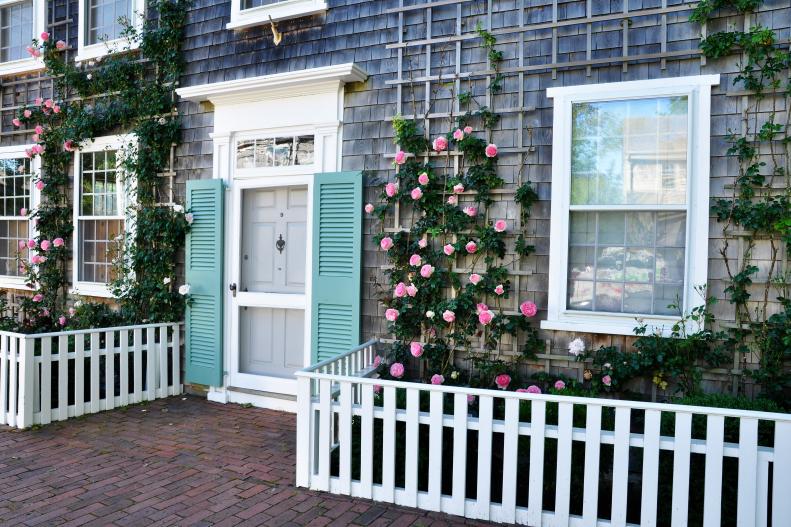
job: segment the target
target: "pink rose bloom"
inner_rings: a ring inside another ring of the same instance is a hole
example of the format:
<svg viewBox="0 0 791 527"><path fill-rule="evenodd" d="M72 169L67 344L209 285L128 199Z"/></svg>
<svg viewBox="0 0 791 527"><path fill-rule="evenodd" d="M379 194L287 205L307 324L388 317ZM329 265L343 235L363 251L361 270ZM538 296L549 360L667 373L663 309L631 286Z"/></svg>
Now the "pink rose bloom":
<svg viewBox="0 0 791 527"><path fill-rule="evenodd" d="M415 187L411 192L411 196L413 200L418 200L422 198L423 194L422 189L419 187Z"/></svg>
<svg viewBox="0 0 791 527"><path fill-rule="evenodd" d="M478 212L476 207L471 207L467 206L469 207L464 207L463 212L467 215L471 217L473 217L477 216L477 212Z"/></svg>
<svg viewBox="0 0 791 527"><path fill-rule="evenodd" d="M38 256L38 263L45 263L48 259L47 257L43 256Z"/></svg>
<svg viewBox="0 0 791 527"><path fill-rule="evenodd" d="M63 238L58 237L53 240L53 245L56 247L61 247L64 245L64 241Z"/></svg>
<svg viewBox="0 0 791 527"><path fill-rule="evenodd" d="M399 165L403 164L405 162L406 158L406 154L404 151L400 150L395 154L395 163Z"/></svg>
<svg viewBox="0 0 791 527"><path fill-rule="evenodd" d="M497 146L494 144L490 144L486 146L485 151L485 155L490 158L496 157L498 152Z"/></svg>
<svg viewBox="0 0 791 527"><path fill-rule="evenodd" d="M38 180L35 185L36 189L39 190L43 190L43 189L45 186L44 182L42 180Z"/></svg>
<svg viewBox="0 0 791 527"><path fill-rule="evenodd" d="M70 152L75 150L74 144L72 140L65 140L63 146L65 151L69 151Z"/></svg>
<svg viewBox="0 0 791 527"><path fill-rule="evenodd" d="M367 203L364 208L365 212L369 214L373 213L374 209L374 207L371 203Z"/></svg>
<svg viewBox="0 0 791 527"><path fill-rule="evenodd" d="M486 311L490 308L484 303L478 303L476 306L476 312L479 314L484 311Z"/></svg>
<svg viewBox="0 0 791 527"><path fill-rule="evenodd" d="M433 273L435 269L434 267L429 264L426 264L421 267L420 271L420 275L424 278L430 278Z"/></svg>
<svg viewBox="0 0 791 527"><path fill-rule="evenodd" d="M42 105L44 100L42 97L38 97L34 99L34 104L38 106Z"/></svg>
<svg viewBox="0 0 791 527"><path fill-rule="evenodd" d="M27 243L27 247L31 249L36 247L36 241L32 239L29 239Z"/></svg>
<svg viewBox="0 0 791 527"><path fill-rule="evenodd" d="M17 127L20 127L22 123L21 122L18 118L14 118L12 121L12 124Z"/></svg>
<svg viewBox="0 0 791 527"><path fill-rule="evenodd" d="M461 129L456 129L453 133L453 138L457 141L461 141L464 137L464 131Z"/></svg>
<svg viewBox="0 0 791 527"><path fill-rule="evenodd" d="M43 295L38 293L34 295L32 299L35 302L41 302L43 299Z"/></svg>
<svg viewBox="0 0 791 527"><path fill-rule="evenodd" d="M404 368L403 364L397 362L392 364L389 371L390 371L390 375L396 378L401 378L404 374L405 369Z"/></svg>
<svg viewBox="0 0 791 527"><path fill-rule="evenodd" d="M464 132L469 135L470 134L473 132L473 128L471 126L467 126L464 128Z"/></svg>
<svg viewBox="0 0 791 527"><path fill-rule="evenodd" d="M425 238L423 238L418 241L418 245L420 248L424 248L427 247L428 242L427 241Z"/></svg>
<svg viewBox="0 0 791 527"><path fill-rule="evenodd" d="M64 40L58 40L56 43L56 49L60 50L64 50L67 46Z"/></svg>
<svg viewBox="0 0 791 527"><path fill-rule="evenodd" d="M26 110L23 111L23 115L25 118L29 118L32 116L32 112L31 111L26 109Z"/></svg>
<svg viewBox="0 0 791 527"><path fill-rule="evenodd" d="M28 214L28 210L24 207L20 209L19 214L22 216L26 216Z"/></svg>
<svg viewBox="0 0 791 527"><path fill-rule="evenodd" d="M429 178L428 173L424 172L419 175L418 180L421 185L427 185L429 182Z"/></svg>
<svg viewBox="0 0 791 527"><path fill-rule="evenodd" d="M507 374L503 373L496 376L495 383L499 389L504 390L508 387L511 382L511 377Z"/></svg>
<svg viewBox="0 0 791 527"><path fill-rule="evenodd" d="M498 296L504 294L504 288L502 284L498 284L495 288L494 291Z"/></svg>
<svg viewBox="0 0 791 527"><path fill-rule="evenodd" d="M40 138L39 134L34 134L32 135L32 139L34 142L38 142L40 139Z"/></svg>
<svg viewBox="0 0 791 527"><path fill-rule="evenodd" d="M44 131L43 127L40 125L36 125L34 129L35 133L39 135L43 133Z"/></svg>
<svg viewBox="0 0 791 527"><path fill-rule="evenodd" d="M380 244L381 249L386 251L393 247L394 243L391 237L385 237L381 239Z"/></svg>
<svg viewBox="0 0 791 527"><path fill-rule="evenodd" d="M470 405L474 404L475 400L475 396L470 394L470 395L467 396L467 400L469 406Z"/></svg>
<svg viewBox="0 0 791 527"><path fill-rule="evenodd" d="M373 390L375 394L379 394L381 392L382 388L382 386L380 385L374 385L373 388Z"/></svg>
<svg viewBox="0 0 791 527"><path fill-rule="evenodd" d="M460 183L459 183L455 185L454 184L453 191L455 194L459 194L463 193L465 189L463 185Z"/></svg>
<svg viewBox="0 0 791 527"><path fill-rule="evenodd" d="M448 256L452 255L455 251L454 245L450 244L446 244L443 248L443 252Z"/></svg>
<svg viewBox="0 0 791 527"><path fill-rule="evenodd" d="M398 189L397 185L391 182L392 183L387 183L385 186L385 192L387 196L391 198L395 196L398 190Z"/></svg>
<svg viewBox="0 0 791 527"><path fill-rule="evenodd" d="M373 362L372 364L374 368L376 368L380 366L382 361L382 357L378 355L377 354L374 358Z"/></svg>
<svg viewBox="0 0 791 527"><path fill-rule="evenodd" d="M454 312L450 310L445 310L442 315L443 319L444 320L448 323L451 323L455 321L455 314Z"/></svg>
<svg viewBox="0 0 791 527"><path fill-rule="evenodd" d="M24 250L27 246L25 241L24 240L20 240L18 243L18 247L20 250Z"/></svg>
<svg viewBox="0 0 791 527"><path fill-rule="evenodd" d="M515 390L516 393L528 393L528 390L524 388L520 388Z"/></svg>
<svg viewBox="0 0 791 527"><path fill-rule="evenodd" d="M404 297L406 294L406 286L403 282L399 282L396 286L394 292L395 297Z"/></svg>
<svg viewBox="0 0 791 527"><path fill-rule="evenodd" d="M385 317L388 321L393 322L398 318L399 314L398 310L392 308L388 308L385 313Z"/></svg>
<svg viewBox="0 0 791 527"><path fill-rule="evenodd" d="M61 109L61 107L57 104L53 106L53 112L57 114L58 113L60 113Z"/></svg>
<svg viewBox="0 0 791 527"><path fill-rule="evenodd" d="M447 203L454 206L458 204L458 197L455 195L450 195L447 200Z"/></svg>
<svg viewBox="0 0 791 527"><path fill-rule="evenodd" d="M423 352L423 345L419 342L413 341L410 345L410 352L412 356L418 358L422 356Z"/></svg>
<svg viewBox="0 0 791 527"><path fill-rule="evenodd" d="M41 250L46 251L50 249L51 243L49 240L43 240L40 245Z"/></svg>
<svg viewBox="0 0 791 527"><path fill-rule="evenodd" d="M62 315L61 315L58 320L58 321L61 326L65 326L66 324L66 317Z"/></svg>
<svg viewBox="0 0 791 527"><path fill-rule="evenodd" d="M491 311L487 310L482 312L478 315L479 322L483 325L485 326L491 323L494 317L494 313Z"/></svg>
<svg viewBox="0 0 791 527"><path fill-rule="evenodd" d="M437 152L441 152L447 149L448 145L448 140L444 136L440 136L435 138L432 145L434 150Z"/></svg>
<svg viewBox="0 0 791 527"><path fill-rule="evenodd" d="M52 99L48 99L44 102L44 106L47 108L51 108L54 106L54 102Z"/></svg>
<svg viewBox="0 0 791 527"><path fill-rule="evenodd" d="M443 384L444 380L443 376L439 374L434 374L431 378L431 384L434 385L439 385Z"/></svg>
<svg viewBox="0 0 791 527"><path fill-rule="evenodd" d="M33 264L35 265L40 263L40 256L38 255L32 255L30 259L31 264Z"/></svg>
<svg viewBox="0 0 791 527"><path fill-rule="evenodd" d="M418 289L414 284L410 284L410 285L406 287L406 293L411 297L415 297L417 293Z"/></svg>
<svg viewBox="0 0 791 527"><path fill-rule="evenodd" d="M503 232L507 229L507 225L505 220L497 220L494 224L494 230L497 232Z"/></svg>
<svg viewBox="0 0 791 527"><path fill-rule="evenodd" d="M420 255L416 254L414 254L410 256L409 263L411 266L420 266L422 262Z"/></svg>
<svg viewBox="0 0 791 527"><path fill-rule="evenodd" d="M537 394L541 394L542 393L540 388L536 385L532 385L527 388L527 393Z"/></svg>
<svg viewBox="0 0 791 527"><path fill-rule="evenodd" d="M48 32L44 31L46 32L42 32L40 36L42 41L46 42L47 41L48 41L50 36Z"/></svg>
<svg viewBox="0 0 791 527"><path fill-rule="evenodd" d="M601 380L604 385L609 387L610 385L611 387L612 379L610 375L604 375Z"/></svg>
<svg viewBox="0 0 791 527"><path fill-rule="evenodd" d="M562 380L557 380L554 384L554 388L557 390L561 390L565 389L566 386L564 381Z"/></svg>
<svg viewBox="0 0 791 527"><path fill-rule="evenodd" d="M68 314L71 316L75 316L73 315L77 312L76 311L73 307L69 307L71 308L68 308Z"/></svg>
<svg viewBox="0 0 791 527"><path fill-rule="evenodd" d="M537 307L533 302L529 301L524 301L520 306L520 310L523 315L527 317L532 317L536 315L537 311Z"/></svg>
<svg viewBox="0 0 791 527"><path fill-rule="evenodd" d="M475 273L474 273L469 276L469 280L473 285L477 285L481 280L482 278L479 274Z"/></svg>
<svg viewBox="0 0 791 527"><path fill-rule="evenodd" d="M477 244L473 241L469 241L465 246L466 251L470 254L474 254L477 250Z"/></svg>

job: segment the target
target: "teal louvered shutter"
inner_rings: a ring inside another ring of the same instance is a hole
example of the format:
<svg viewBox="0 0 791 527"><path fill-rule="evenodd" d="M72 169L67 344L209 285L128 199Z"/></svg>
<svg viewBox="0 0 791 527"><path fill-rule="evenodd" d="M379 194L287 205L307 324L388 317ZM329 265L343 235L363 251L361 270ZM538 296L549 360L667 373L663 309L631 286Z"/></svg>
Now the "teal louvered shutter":
<svg viewBox="0 0 791 527"><path fill-rule="evenodd" d="M312 357L315 363L344 352L359 344L360 334L362 187L362 174L358 172L316 173L313 188L312 317L311 333Z"/></svg>
<svg viewBox="0 0 791 527"><path fill-rule="evenodd" d="M190 302L186 311L186 343L185 382L222 387L223 379L222 329L223 321L223 214L224 185L221 179L207 180L187 181L187 208L193 215L193 222L186 243L186 283L190 285Z"/></svg>

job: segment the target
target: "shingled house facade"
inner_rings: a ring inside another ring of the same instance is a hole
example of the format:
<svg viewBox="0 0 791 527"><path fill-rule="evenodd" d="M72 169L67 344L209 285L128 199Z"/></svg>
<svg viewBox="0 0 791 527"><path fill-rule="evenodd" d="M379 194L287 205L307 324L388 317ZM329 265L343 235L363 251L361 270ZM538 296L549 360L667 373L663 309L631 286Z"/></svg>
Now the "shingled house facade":
<svg viewBox="0 0 791 527"><path fill-rule="evenodd" d="M175 151L174 196L197 214L185 260L186 278L193 290L187 350L187 381L207 387L209 399L292 409L295 391L293 371L372 337L389 338L380 298L386 288L385 258L372 239L384 226L362 212L363 204L377 201L382 183L393 177L393 117L417 118L429 136L447 132L451 120L461 112L454 94L463 87L502 116L492 139L500 148L500 172L506 183L491 210L535 246L536 252L513 267L515 300L535 301L546 351L531 367L582 376L582 369L567 354L569 340L582 336L589 345L628 345L637 316L658 327L671 324L675 316L666 306L680 297L686 311L702 302L694 287L706 284L710 295L725 300L725 268L718 251L719 228L709 212L710 198L728 195L734 167L726 156L726 134L741 127L742 100L734 87L735 60L705 61L698 45L707 28L688 21L692 2L496 1L194 0L182 43L186 69L178 89L183 135ZM2 156L18 164L27 136L13 131L9 123L15 106L47 94L36 90L36 64L19 56L18 36L4 21L32 19L32 36L44 26L69 43L77 60L93 60L103 52L94 35L112 33L114 17L141 8L132 0L114 2L3 2L0 48L5 55ZM102 295L104 260L84 262L75 250L75 292ZM486 89L494 76L476 27L496 35L503 54L502 90L493 95ZM788 35L791 11L786 2L768 1L759 15L764 24ZM533 183L539 198L524 222L512 194L525 180ZM573 157L572 142L598 153L593 167L580 167ZM733 306L724 300L712 308L720 324L735 320ZM393 232L401 228L398 215L386 217L384 228ZM0 286L19 287L19 281L9 269ZM22 229L7 212L5 229ZM732 375L723 382L719 389L736 389ZM613 136L613 130L632 129L627 135ZM26 237L17 232L9 246ZM643 262L627 273L628 262Z"/></svg>

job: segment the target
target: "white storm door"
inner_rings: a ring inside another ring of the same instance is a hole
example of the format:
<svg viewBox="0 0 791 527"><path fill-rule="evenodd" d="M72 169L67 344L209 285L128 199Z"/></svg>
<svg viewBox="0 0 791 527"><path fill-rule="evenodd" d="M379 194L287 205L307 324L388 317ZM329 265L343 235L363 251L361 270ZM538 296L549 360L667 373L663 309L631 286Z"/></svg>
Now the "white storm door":
<svg viewBox="0 0 791 527"><path fill-rule="evenodd" d="M307 310L306 282L308 269L308 217L309 195L307 185L289 186L237 188L235 199L239 228L235 230L238 264L234 266L237 274L233 299L233 335L231 380L233 386L276 393L294 393L296 383L293 373L304 366Z"/></svg>

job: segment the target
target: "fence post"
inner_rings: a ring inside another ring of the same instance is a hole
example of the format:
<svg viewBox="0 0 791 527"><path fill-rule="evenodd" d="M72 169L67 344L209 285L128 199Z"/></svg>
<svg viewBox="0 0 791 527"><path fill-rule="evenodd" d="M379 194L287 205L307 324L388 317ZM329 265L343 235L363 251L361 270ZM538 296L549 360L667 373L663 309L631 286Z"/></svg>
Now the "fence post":
<svg viewBox="0 0 791 527"><path fill-rule="evenodd" d="M297 462L296 486L301 487L310 487L311 459L311 452L313 448L311 437L311 379L308 377L298 377L297 382Z"/></svg>
<svg viewBox="0 0 791 527"><path fill-rule="evenodd" d="M29 337L20 337L19 342L19 376L18 380L19 386L19 404L17 422L17 427L23 429L33 425L34 403L34 340Z"/></svg>

